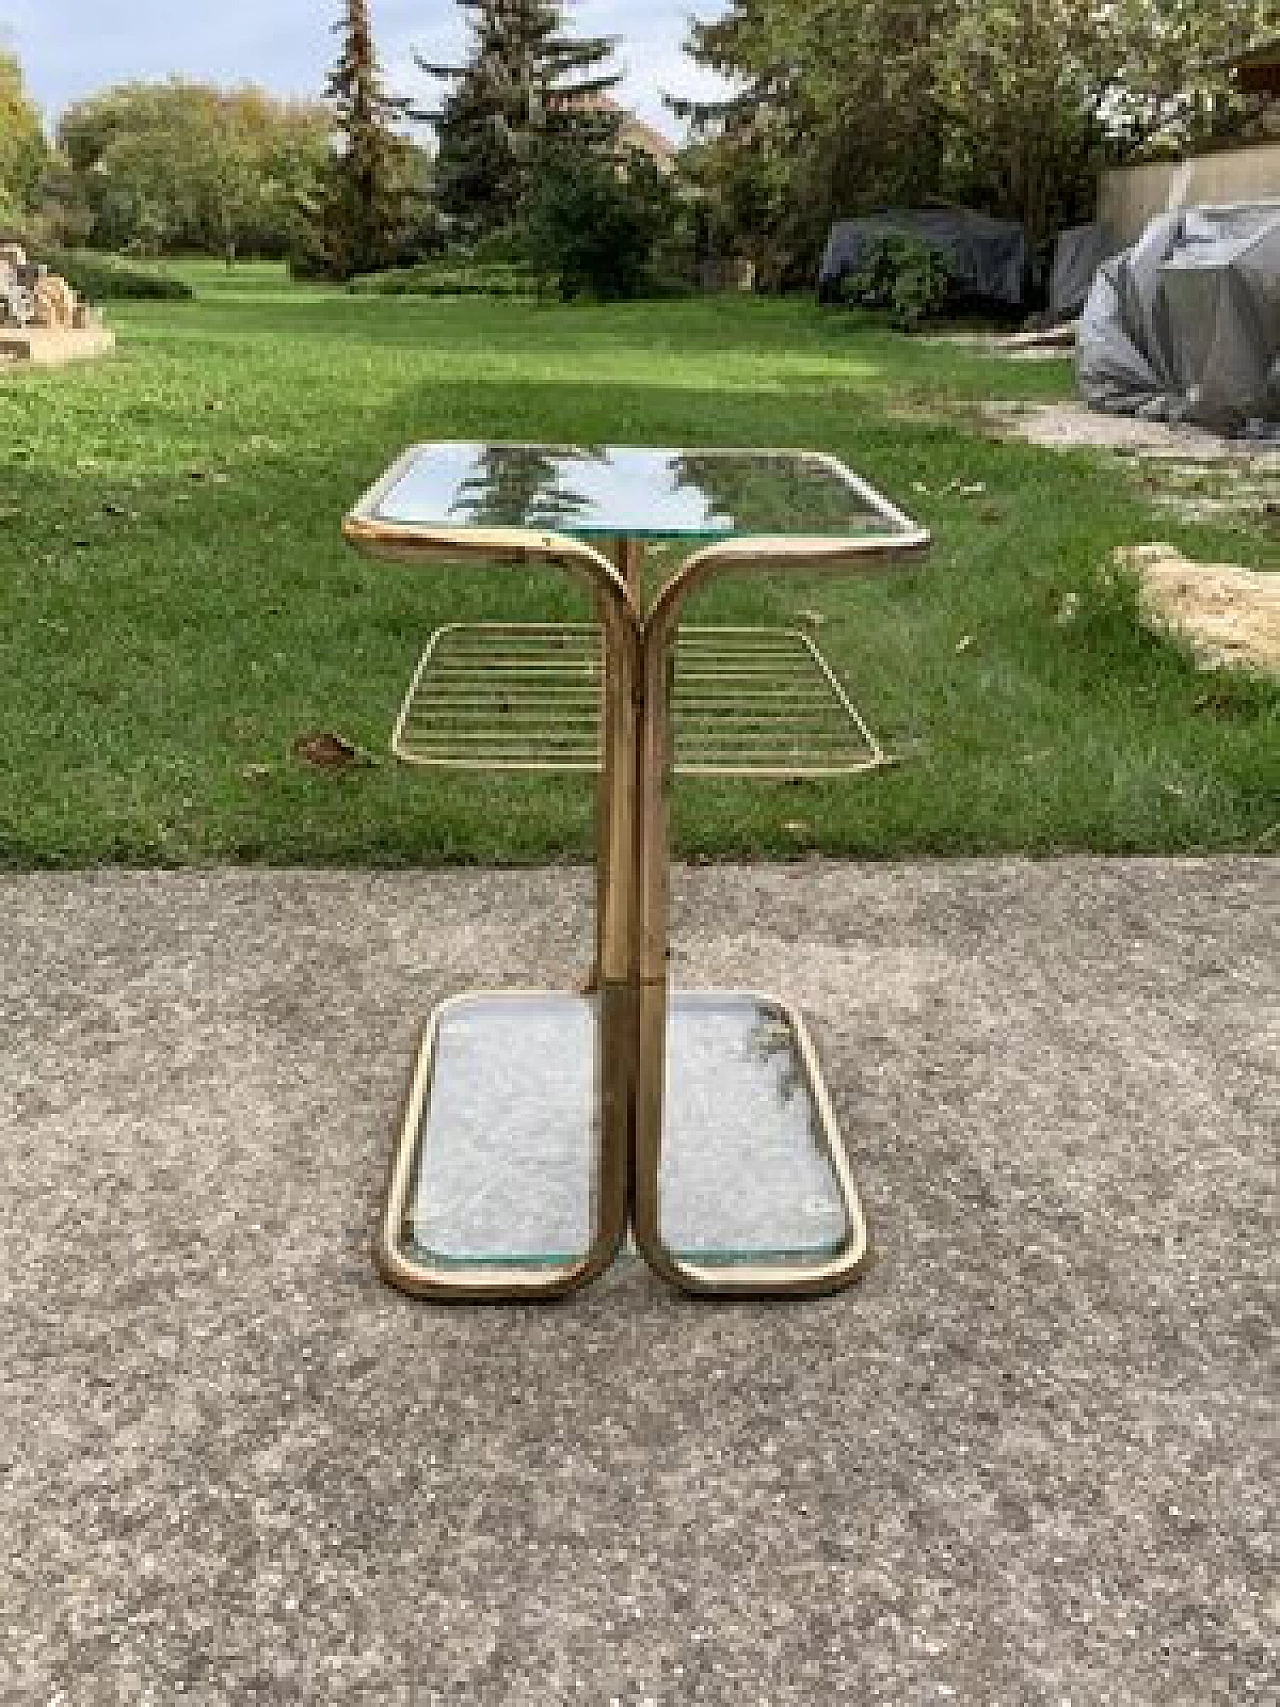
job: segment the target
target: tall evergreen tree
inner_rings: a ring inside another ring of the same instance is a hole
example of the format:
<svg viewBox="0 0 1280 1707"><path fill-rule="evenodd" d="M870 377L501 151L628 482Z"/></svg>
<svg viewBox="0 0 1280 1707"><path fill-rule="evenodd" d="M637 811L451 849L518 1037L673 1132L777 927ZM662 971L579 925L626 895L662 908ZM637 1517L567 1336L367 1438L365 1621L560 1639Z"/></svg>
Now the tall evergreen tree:
<svg viewBox="0 0 1280 1707"><path fill-rule="evenodd" d="M471 51L464 65L438 65L419 58L420 69L450 86L439 110L418 114L435 124L439 141L438 192L441 209L464 233L479 234L506 227L516 221L532 183L537 156L547 145L607 152L616 140L620 116L606 99L621 77L606 67L615 47L609 38L576 38L567 33L563 0L459 0L471 32Z"/></svg>
<svg viewBox="0 0 1280 1707"><path fill-rule="evenodd" d="M379 269L391 263L404 214L406 145L392 127L409 113L409 102L386 92L375 48L368 0L344 0L344 12L333 32L342 38L342 51L327 83L326 98L333 104L342 145L334 159L321 212L321 238L328 270L340 277Z"/></svg>

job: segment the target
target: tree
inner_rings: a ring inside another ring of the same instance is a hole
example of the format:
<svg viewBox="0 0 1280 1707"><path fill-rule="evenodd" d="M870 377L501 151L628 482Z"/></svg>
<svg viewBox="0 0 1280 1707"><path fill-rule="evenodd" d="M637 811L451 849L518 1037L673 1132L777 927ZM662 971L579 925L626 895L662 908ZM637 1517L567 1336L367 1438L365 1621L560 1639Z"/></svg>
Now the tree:
<svg viewBox="0 0 1280 1707"><path fill-rule="evenodd" d="M277 255L287 249L302 204L314 192L328 161L331 114L317 103L283 103L253 87L229 91L175 79L159 84L132 83L111 88L68 109L58 130L67 171L55 174L57 199L74 210L87 209L86 238L98 247L151 252L180 249L221 253L231 260L239 250Z"/></svg>
<svg viewBox="0 0 1280 1707"><path fill-rule="evenodd" d="M652 281L658 240L676 224L675 196L651 159L636 150L622 168L574 149L548 150L527 208L527 251L532 267L545 278L554 279L566 301L586 294L608 301L639 296Z"/></svg>
<svg viewBox="0 0 1280 1707"><path fill-rule="evenodd" d="M329 271L338 278L382 269L394 259L405 211L407 142L393 128L408 115L409 102L386 92L376 54L368 0L344 0L344 14L333 32L342 38L341 52L325 91L335 110L341 145L332 162L321 212L321 241Z"/></svg>
<svg viewBox="0 0 1280 1707"><path fill-rule="evenodd" d="M39 113L27 95L22 71L17 59L0 51L0 226L11 226L21 229L37 205L40 183L48 158L48 150Z"/></svg>
<svg viewBox="0 0 1280 1707"><path fill-rule="evenodd" d="M539 158L547 149L610 152L616 140L619 116L605 99L621 75L603 68L614 50L608 38L574 38L566 33L562 0L460 0L472 34L470 58L461 66L438 65L418 58L420 69L451 86L439 111L419 115L435 123L439 142L438 193L441 209L463 233L474 236L509 227L518 221L537 176Z"/></svg>
<svg viewBox="0 0 1280 1707"><path fill-rule="evenodd" d="M1275 17L1275 0L731 0L726 14L714 23L693 25L688 48L694 58L739 82L736 98L710 107L674 103L693 118L703 140L702 177L722 189L741 182L744 159L774 192L779 168L786 188L774 207L780 239L801 271L808 272L831 218L890 201L957 199L1022 221L1036 240L1091 210L1098 168L1157 141L1192 142L1213 113L1221 124L1226 79L1206 68Z"/></svg>

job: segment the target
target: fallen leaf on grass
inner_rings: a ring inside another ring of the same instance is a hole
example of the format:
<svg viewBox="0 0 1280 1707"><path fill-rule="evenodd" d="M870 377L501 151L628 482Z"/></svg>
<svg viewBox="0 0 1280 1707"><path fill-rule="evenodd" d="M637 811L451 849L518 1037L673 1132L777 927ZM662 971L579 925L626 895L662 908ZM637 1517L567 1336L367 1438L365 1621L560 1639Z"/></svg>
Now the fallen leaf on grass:
<svg viewBox="0 0 1280 1707"><path fill-rule="evenodd" d="M331 732L320 732L300 736L293 742L292 751L295 757L313 768L326 771L336 771L358 766L368 766L374 763L372 756L342 736Z"/></svg>
<svg viewBox="0 0 1280 1707"><path fill-rule="evenodd" d="M1055 615L1055 621L1058 626L1063 627L1070 625L1076 618L1079 612L1080 604L1079 594L1075 592L1069 592L1063 598Z"/></svg>

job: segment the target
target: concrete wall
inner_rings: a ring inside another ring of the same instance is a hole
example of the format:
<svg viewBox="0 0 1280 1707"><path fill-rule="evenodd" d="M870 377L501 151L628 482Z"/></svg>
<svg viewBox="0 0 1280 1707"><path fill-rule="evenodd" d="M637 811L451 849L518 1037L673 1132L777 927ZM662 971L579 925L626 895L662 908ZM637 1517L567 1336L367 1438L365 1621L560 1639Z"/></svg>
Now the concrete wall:
<svg viewBox="0 0 1280 1707"><path fill-rule="evenodd" d="M1137 240L1151 219L1173 208L1190 205L1280 200L1280 141L1207 156L1180 163L1151 164L1105 173L1099 188L1099 218L1116 238L1126 244Z"/></svg>

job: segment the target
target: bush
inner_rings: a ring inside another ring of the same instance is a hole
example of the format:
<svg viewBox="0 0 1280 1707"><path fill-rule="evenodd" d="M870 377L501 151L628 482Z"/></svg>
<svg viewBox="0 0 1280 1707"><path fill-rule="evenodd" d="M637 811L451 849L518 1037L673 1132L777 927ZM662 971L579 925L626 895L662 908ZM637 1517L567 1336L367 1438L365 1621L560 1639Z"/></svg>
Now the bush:
<svg viewBox="0 0 1280 1707"><path fill-rule="evenodd" d="M94 252L42 249L32 258L49 267L50 272L63 277L80 296L90 302L130 299L161 300L190 300L195 295L190 286L169 274L129 266L112 256Z"/></svg>
<svg viewBox="0 0 1280 1707"><path fill-rule="evenodd" d="M538 294L540 280L528 267L505 262L482 263L459 257L445 257L441 259L390 271L362 276L350 282L346 288L350 294L386 296L527 298Z"/></svg>
<svg viewBox="0 0 1280 1707"><path fill-rule="evenodd" d="M555 284L566 301L586 295L605 300L639 297L655 289L656 260L660 244L679 224L674 193L648 157L633 151L621 171L615 163L577 151L550 151L541 164L527 213L527 254L534 271Z"/></svg>
<svg viewBox="0 0 1280 1707"><path fill-rule="evenodd" d="M925 320L941 314L951 294L952 280L946 261L920 240L906 235L889 235L876 239L861 267L842 281L841 300L846 303L888 312L892 323L902 331L916 331Z"/></svg>

